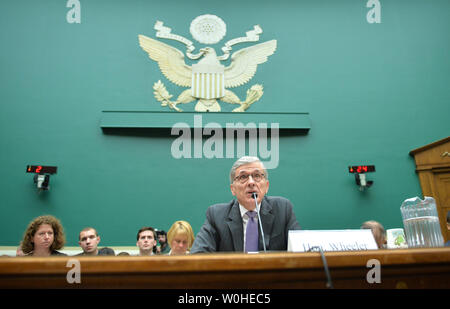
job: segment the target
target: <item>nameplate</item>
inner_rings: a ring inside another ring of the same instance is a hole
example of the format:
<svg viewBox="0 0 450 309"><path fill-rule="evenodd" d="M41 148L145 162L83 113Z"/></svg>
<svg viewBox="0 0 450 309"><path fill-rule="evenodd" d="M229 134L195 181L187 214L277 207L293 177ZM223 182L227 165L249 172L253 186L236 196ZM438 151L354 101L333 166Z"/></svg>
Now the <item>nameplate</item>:
<svg viewBox="0 0 450 309"><path fill-rule="evenodd" d="M303 252L316 251L317 247L321 247L323 251L349 251L370 250L374 250L378 249L376 242L370 229L357 229L353 230L290 230L288 236L288 252Z"/></svg>

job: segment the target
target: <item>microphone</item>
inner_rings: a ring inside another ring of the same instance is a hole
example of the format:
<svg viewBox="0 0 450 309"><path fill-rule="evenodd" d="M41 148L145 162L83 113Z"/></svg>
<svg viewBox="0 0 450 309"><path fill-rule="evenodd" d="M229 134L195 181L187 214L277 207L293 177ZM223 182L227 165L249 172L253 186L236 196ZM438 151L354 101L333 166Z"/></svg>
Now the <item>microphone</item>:
<svg viewBox="0 0 450 309"><path fill-rule="evenodd" d="M266 247L264 235L260 214L257 203L257 196L258 196L256 192L253 192L253 197L255 201L255 207L257 212L259 225L262 238L264 253L266 253Z"/></svg>

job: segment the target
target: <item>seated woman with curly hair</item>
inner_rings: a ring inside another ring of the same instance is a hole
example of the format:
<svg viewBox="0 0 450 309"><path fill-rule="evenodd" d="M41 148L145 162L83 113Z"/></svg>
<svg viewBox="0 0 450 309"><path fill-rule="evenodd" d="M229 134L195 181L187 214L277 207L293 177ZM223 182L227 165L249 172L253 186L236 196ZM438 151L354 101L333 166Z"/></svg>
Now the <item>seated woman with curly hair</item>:
<svg viewBox="0 0 450 309"><path fill-rule="evenodd" d="M63 228L60 221L56 218L50 215L46 215L44 216L40 216L32 220L29 224L26 230L21 244L24 255L29 256L37 256L41 257L55 255L67 255L57 251L63 247L65 243L65 237Z"/></svg>

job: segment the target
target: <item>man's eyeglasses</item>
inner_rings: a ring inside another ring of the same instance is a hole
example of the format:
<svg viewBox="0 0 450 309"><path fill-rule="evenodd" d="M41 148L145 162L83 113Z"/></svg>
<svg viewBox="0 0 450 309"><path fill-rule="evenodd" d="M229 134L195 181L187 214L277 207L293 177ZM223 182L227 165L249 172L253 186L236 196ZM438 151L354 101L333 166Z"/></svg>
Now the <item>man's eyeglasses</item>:
<svg viewBox="0 0 450 309"><path fill-rule="evenodd" d="M243 173L233 179L236 181L236 180L241 183L243 183L241 184L248 182L250 175L252 178L255 182L259 182L266 177L264 173L256 172L251 173L253 174L247 174Z"/></svg>

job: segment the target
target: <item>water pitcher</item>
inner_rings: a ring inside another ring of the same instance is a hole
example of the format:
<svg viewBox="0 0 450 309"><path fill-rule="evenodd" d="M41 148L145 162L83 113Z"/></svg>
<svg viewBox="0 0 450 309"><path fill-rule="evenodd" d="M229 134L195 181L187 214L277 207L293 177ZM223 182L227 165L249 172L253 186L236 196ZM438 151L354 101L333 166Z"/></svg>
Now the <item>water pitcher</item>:
<svg viewBox="0 0 450 309"><path fill-rule="evenodd" d="M444 246L444 240L441 232L440 225L434 198L430 197L426 197L422 201L418 196L404 201L401 206L401 210L407 243L409 248L416 247L437 247Z"/></svg>

